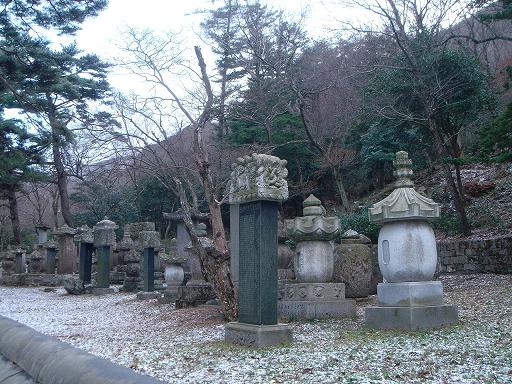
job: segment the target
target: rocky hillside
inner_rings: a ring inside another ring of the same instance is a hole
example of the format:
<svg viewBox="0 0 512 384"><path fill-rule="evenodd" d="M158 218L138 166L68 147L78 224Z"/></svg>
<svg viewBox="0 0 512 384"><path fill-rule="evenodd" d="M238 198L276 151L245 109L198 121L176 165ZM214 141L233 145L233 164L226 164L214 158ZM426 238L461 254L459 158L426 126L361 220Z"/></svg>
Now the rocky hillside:
<svg viewBox="0 0 512 384"><path fill-rule="evenodd" d="M497 237L512 234L512 163L490 164L477 163L464 166L461 173L462 179L466 194L468 215L473 229L472 239ZM441 205L442 211L441 218L434 224L438 238L459 237L457 223L457 218L446 183L439 168L433 168L419 172L413 177L417 190L427 196L432 198ZM360 201L360 205L370 205L383 198L393 190L393 184L389 184L384 188L373 193Z"/></svg>

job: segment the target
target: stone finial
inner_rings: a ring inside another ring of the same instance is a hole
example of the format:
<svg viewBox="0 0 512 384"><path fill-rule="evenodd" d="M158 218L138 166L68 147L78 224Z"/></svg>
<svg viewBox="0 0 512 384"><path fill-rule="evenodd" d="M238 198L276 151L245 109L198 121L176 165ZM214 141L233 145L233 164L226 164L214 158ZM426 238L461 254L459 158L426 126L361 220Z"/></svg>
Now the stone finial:
<svg viewBox="0 0 512 384"><path fill-rule="evenodd" d="M322 205L321 201L312 194L308 197L308 198L303 201L303 216L324 216L326 212L324 207Z"/></svg>
<svg viewBox="0 0 512 384"><path fill-rule="evenodd" d="M130 227L126 224L124 227L124 232L123 237L119 244L119 248L122 250L129 250L133 248L134 247L134 243L131 237L130 231Z"/></svg>
<svg viewBox="0 0 512 384"><path fill-rule="evenodd" d="M439 205L432 200L416 192L413 187L414 185L410 178L413 173L411 167L412 162L408 157L407 152L401 151L396 153L396 158L393 163L396 169L394 173L398 179L395 184L396 188L388 197L374 204L373 208L369 208L369 217L370 221L378 223L403 220L409 220L413 219L424 220L434 219L439 217Z"/></svg>
<svg viewBox="0 0 512 384"><path fill-rule="evenodd" d="M288 197L288 186L286 178L288 174L286 167L286 160L282 160L277 157L269 155L253 153L251 156L245 156L240 158L232 165L231 182L229 192L229 200L230 204L237 204L260 200L275 201L285 201Z"/></svg>
<svg viewBox="0 0 512 384"><path fill-rule="evenodd" d="M93 228L94 246L97 247L108 246L112 246L115 242L115 231L118 227L114 222L109 220L106 216L105 218L96 224Z"/></svg>
<svg viewBox="0 0 512 384"><path fill-rule="evenodd" d="M303 203L303 212L304 216L289 220L285 220L285 224L286 232L289 237L297 241L324 240L329 241L335 239L339 232L339 219L336 217L325 217L325 210L322 205L320 200L313 195L310 195Z"/></svg>
<svg viewBox="0 0 512 384"><path fill-rule="evenodd" d="M159 232L155 231L141 231L140 234L140 240L142 248L159 248L160 246L160 236Z"/></svg>
<svg viewBox="0 0 512 384"><path fill-rule="evenodd" d="M396 153L395 161L393 159L393 164L395 168L394 175L397 179L394 186L398 188L403 187L414 187L414 184L410 178L413 174L412 167L412 160L408 158L408 153L404 151L400 151Z"/></svg>
<svg viewBox="0 0 512 384"><path fill-rule="evenodd" d="M214 244L212 240L207 236L206 225L207 224L202 223L198 223L196 226L196 235L197 235L202 246L202 247L208 251L213 249L214 248ZM193 251L193 247L192 242L190 242L184 247L187 252Z"/></svg>

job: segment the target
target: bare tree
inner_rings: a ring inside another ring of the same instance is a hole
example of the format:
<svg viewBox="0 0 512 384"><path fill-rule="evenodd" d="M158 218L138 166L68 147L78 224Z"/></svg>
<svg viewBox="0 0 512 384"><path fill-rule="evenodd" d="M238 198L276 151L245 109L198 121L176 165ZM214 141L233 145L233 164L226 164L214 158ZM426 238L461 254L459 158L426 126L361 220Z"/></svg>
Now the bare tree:
<svg viewBox="0 0 512 384"><path fill-rule="evenodd" d="M160 38L147 31L140 32L130 29L128 42L124 49L127 55L126 66L152 87L150 96L117 97L116 105L123 128L113 132L124 151L123 155L131 161L136 168L152 173L169 191L179 198L185 217L185 224L195 250L199 255L203 271L213 286L222 304L225 317L230 320L236 317L237 305L230 272L229 253L221 213L222 195L225 182L215 177L208 146L214 136L212 121L215 115L214 95L200 47L194 47L195 65L185 60L176 34ZM213 234L214 249L207 251L200 243L191 217L199 204L195 188L198 183L209 212L209 218ZM184 75L192 78L186 86L180 84Z"/></svg>

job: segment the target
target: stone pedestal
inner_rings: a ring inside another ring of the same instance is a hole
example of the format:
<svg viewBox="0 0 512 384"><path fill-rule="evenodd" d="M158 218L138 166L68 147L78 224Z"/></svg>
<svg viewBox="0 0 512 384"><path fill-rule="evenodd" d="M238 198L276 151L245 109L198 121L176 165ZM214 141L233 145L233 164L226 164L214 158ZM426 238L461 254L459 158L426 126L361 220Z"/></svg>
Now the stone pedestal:
<svg viewBox="0 0 512 384"><path fill-rule="evenodd" d="M292 341L292 331L287 325L278 324L277 309L277 218L278 202L286 199L288 195L285 162L273 156L254 154L240 159L233 166L230 191L230 204L238 205L238 222L230 224L238 227L239 287L238 291L239 307L238 322L230 323L225 327L225 341L255 347L264 347L272 345L288 343Z"/></svg>
<svg viewBox="0 0 512 384"><path fill-rule="evenodd" d="M351 300L345 300L345 284L339 283L287 283L281 288L279 296L280 300L278 304L280 314L291 319L295 318L306 319L317 319L333 317L355 317L355 302Z"/></svg>
<svg viewBox="0 0 512 384"><path fill-rule="evenodd" d="M406 152L397 152L394 164L396 168L395 175L397 176L396 189L387 197L369 209L369 216L371 221L384 224L379 234L378 245L378 261L385 283L378 284L377 291L379 303L378 307L369 307L365 309L365 322L367 327L379 329L390 329L413 330L440 327L458 322L458 312L456 306L443 304L443 288L440 282L432 281L437 262L437 252L434 234L428 221L439 216L439 205L415 191L410 176L412 175L411 162Z"/></svg>
<svg viewBox="0 0 512 384"><path fill-rule="evenodd" d="M57 242L59 255L58 259L57 270L57 274L72 274L75 270L76 260L76 256L74 240L75 230L66 225L64 225L56 230L54 234Z"/></svg>
<svg viewBox="0 0 512 384"><path fill-rule="evenodd" d="M236 322L230 322L225 327L225 340L234 343L256 348L262 348L277 345L283 345L291 343L293 339L292 330L287 324L263 325L258 325Z"/></svg>
<svg viewBox="0 0 512 384"><path fill-rule="evenodd" d="M124 259L126 264L118 267L118 270L124 272L126 276L125 276L123 284L123 291L128 292L134 292L138 290L138 285L141 280L140 276L141 264L141 259L140 252L138 252L134 249L130 249L124 256Z"/></svg>

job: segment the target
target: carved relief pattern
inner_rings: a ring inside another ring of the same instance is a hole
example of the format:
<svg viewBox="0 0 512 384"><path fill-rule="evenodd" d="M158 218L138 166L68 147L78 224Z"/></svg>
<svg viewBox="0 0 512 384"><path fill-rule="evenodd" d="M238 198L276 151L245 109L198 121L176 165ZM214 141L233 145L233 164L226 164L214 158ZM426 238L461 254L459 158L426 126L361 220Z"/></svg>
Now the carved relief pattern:
<svg viewBox="0 0 512 384"><path fill-rule="evenodd" d="M242 203L258 200L285 201L288 197L288 187L286 178L288 174L286 167L286 160L282 160L277 157L263 154L254 154L240 158L232 165L231 182L229 192L229 199L231 204Z"/></svg>

